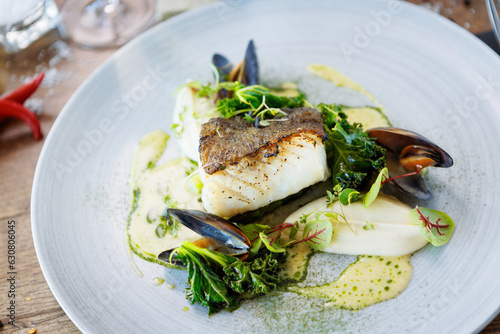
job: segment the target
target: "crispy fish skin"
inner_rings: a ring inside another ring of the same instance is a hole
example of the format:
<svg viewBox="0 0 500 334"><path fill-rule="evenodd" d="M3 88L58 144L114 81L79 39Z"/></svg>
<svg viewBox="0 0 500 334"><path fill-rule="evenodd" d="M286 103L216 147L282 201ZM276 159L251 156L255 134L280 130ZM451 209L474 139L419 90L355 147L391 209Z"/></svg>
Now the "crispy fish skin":
<svg viewBox="0 0 500 334"><path fill-rule="evenodd" d="M326 179L329 175L323 142L326 138L322 117L317 111L311 108L302 108L291 110L283 110L288 114L287 121L273 122L268 127L256 128L246 120L216 118L202 125L200 144L200 176L203 183L202 200L207 211L223 217L230 217L237 214L257 209L295 193L311 185Z"/></svg>
<svg viewBox="0 0 500 334"><path fill-rule="evenodd" d="M301 133L307 132L321 137L323 142L326 138L326 135L321 114L312 108L305 107L296 109L282 109L287 115L288 121L282 121L271 122L269 126L257 128L251 123L238 117L229 119L223 118L213 118L208 122L202 125L200 136L200 145L199 149L200 157L200 164L207 174L212 174L218 170L238 163L243 157L256 155L263 150L267 150L267 155L277 155L279 143L287 140L287 137Z"/></svg>

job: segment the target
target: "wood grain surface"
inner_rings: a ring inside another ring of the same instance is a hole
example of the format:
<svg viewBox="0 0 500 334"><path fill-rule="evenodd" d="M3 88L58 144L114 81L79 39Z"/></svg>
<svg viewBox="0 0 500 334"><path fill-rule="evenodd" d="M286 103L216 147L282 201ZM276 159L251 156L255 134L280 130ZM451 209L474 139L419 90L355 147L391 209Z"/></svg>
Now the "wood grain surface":
<svg viewBox="0 0 500 334"><path fill-rule="evenodd" d="M31 333L30 330L36 329L37 333L81 333L65 314L53 296L38 264L31 233L30 210L30 198L34 172L44 140L34 141L28 126L16 120L0 121L0 319L4 325L0 329L0 333ZM23 78L32 76L42 68L52 71L48 86L41 87L34 96L43 106L43 112L40 117L43 135L47 135L61 109L82 82L88 77L90 73L110 56L116 50L82 50L68 42L71 57L64 57L56 65L41 61L15 65L11 62L0 61L0 91L9 90L19 85ZM412 0L410 1L439 13L474 33L480 33L491 29L484 2L480 0L459 0L425 1ZM9 291L7 257L7 226L9 221L15 221L16 237L16 327L8 325L7 310L9 299L6 295ZM179 1L166 0L158 2L163 18L209 1ZM500 333L500 315L486 327L482 333Z"/></svg>

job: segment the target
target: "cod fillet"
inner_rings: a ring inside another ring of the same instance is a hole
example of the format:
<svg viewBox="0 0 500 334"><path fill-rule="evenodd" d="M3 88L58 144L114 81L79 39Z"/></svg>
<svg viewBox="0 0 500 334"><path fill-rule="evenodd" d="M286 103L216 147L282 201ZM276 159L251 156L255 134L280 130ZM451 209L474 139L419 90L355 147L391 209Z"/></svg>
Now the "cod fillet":
<svg viewBox="0 0 500 334"><path fill-rule="evenodd" d="M282 109L287 115L285 120L271 121L269 126L257 128L253 124L239 117L229 119L223 118L214 118L202 125L200 136L200 176L203 184L202 193L202 201L207 211L222 217L229 217L259 208L298 192L306 187L327 179L329 174L325 149L323 143L326 138L322 117L315 109L305 107L296 109Z"/></svg>

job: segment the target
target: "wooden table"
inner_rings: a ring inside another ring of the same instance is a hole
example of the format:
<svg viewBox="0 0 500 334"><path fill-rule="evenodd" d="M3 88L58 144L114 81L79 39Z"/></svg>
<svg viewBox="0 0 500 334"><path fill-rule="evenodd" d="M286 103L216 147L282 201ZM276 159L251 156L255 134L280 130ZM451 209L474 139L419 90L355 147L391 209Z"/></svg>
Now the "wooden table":
<svg viewBox="0 0 500 334"><path fill-rule="evenodd" d="M27 126L15 119L0 123L0 248L1 252L0 267L0 319L4 325L0 331L7 333L27 333L34 328L40 333L80 333L65 314L53 296L43 276L35 253L30 224L30 197L35 167L43 142L34 140ZM54 67L51 87L43 87L33 96L43 100L43 112L40 118L43 134L47 135L58 114L79 85L88 77L90 73L113 53L113 49L96 51L80 49L70 44L72 59L63 59ZM449 18L458 24L467 28L473 33L491 30L483 0L450 0L425 2L417 0L411 1L423 5ZM6 314L8 285L6 280L7 266L6 260L7 240L7 223L14 219L16 226L16 267L17 271L16 292L16 329L7 324L8 320ZM19 85L19 78L24 75L33 76L35 69L5 68L5 63L1 63L0 72L7 90ZM500 316L484 329L483 333L500 333ZM191 1L188 5L173 1L180 6L191 6L201 1ZM58 84L54 78L62 79Z"/></svg>

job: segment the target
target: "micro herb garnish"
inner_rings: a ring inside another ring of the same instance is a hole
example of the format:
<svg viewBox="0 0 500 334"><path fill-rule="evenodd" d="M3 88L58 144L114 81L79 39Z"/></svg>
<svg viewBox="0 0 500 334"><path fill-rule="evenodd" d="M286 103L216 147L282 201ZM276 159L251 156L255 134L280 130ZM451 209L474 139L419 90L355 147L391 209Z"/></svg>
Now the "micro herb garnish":
<svg viewBox="0 0 500 334"><path fill-rule="evenodd" d="M333 232L332 225L329 220L312 220L307 223L304 228L303 234L304 238L291 244L291 245L295 245L299 243L304 242L311 248L319 251L323 250L330 244L332 237Z"/></svg>
<svg viewBox="0 0 500 334"><path fill-rule="evenodd" d="M182 133L184 130L184 125L183 127L184 122L184 118L187 112L187 108L185 105L183 109L178 115L180 123L172 123L171 128L171 129L177 137L180 137Z"/></svg>
<svg viewBox="0 0 500 334"><path fill-rule="evenodd" d="M307 223L307 218L313 213L308 213L310 214L302 214L299 221L300 223L305 224Z"/></svg>
<svg viewBox="0 0 500 334"><path fill-rule="evenodd" d="M366 208L375 200L378 195L380 191L381 186L383 185L388 178L388 171L387 167L384 167L379 173L376 180L375 181L370 188L370 189L364 196L363 200L363 204L364 208Z"/></svg>
<svg viewBox="0 0 500 334"><path fill-rule="evenodd" d="M357 235L354 229L348 221L344 213L341 199L340 204L340 213L331 211L319 211L301 215L298 221L291 223L284 223L274 226L255 224L248 224L240 227L247 236L248 236L252 243L251 254L255 254L263 244L270 252L283 252L289 247L305 242L310 248L321 251L327 247L331 241L333 232L333 226L337 226L341 223L345 224L350 231ZM346 189L339 193L345 199L345 203L349 204L363 196L353 189ZM334 193L329 192L328 204L328 208L337 200L334 189ZM282 233L289 229L288 242L283 242L280 238ZM303 226L302 231L302 239L294 240L295 235L301 230L301 225ZM309 217L314 213L314 218L309 221Z"/></svg>
<svg viewBox="0 0 500 334"><path fill-rule="evenodd" d="M331 192L327 190L326 192L327 194L327 205L328 207L332 205L337 199L336 195L335 195Z"/></svg>
<svg viewBox="0 0 500 334"><path fill-rule="evenodd" d="M239 227L247 236L251 241L252 242L252 246L250 250L250 256L255 255L259 250L262 243L262 241L260 237L260 233L264 231L268 231L271 227L267 225L259 224L249 224L245 225Z"/></svg>
<svg viewBox="0 0 500 334"><path fill-rule="evenodd" d="M388 179L388 170L385 166L379 173L377 178L370 188L370 189L366 194L362 194L356 190L351 188L347 188L343 189L341 184L337 184L333 189L333 193L327 190L327 200L328 206L334 203L337 199L344 205L348 205L355 202L359 200L363 200L364 209L366 208L375 200L379 193L381 187L385 182L383 181Z"/></svg>
<svg viewBox="0 0 500 334"><path fill-rule="evenodd" d="M274 118L277 116L287 116L280 108L294 108L303 107L305 103L305 98L304 94L300 94L296 97L284 97L273 95L268 88L260 85L246 86L240 83L236 82L231 86L224 87L229 91L233 91L233 97L219 100L217 107L222 116L226 118L230 118L238 115L242 115L244 119L255 124L255 126L268 126L273 121L283 121L283 118Z"/></svg>
<svg viewBox="0 0 500 334"><path fill-rule="evenodd" d="M204 85L198 81L192 81L180 86L174 93L175 96L182 88L188 87L197 92L197 97L207 97L217 102L217 110L221 113L222 117L229 118L240 115L249 122L254 123L256 127L267 126L273 121L282 121L286 119L282 118L274 118L278 116L286 116L286 113L281 110L281 108L295 108L302 107L306 104L305 97L302 93L295 97L284 97L275 95L266 87L258 85L247 86L238 82L219 82L218 72L215 68L214 72L216 79L214 84L209 83ZM218 100L220 90L224 90L232 92L232 96ZM183 131L179 124L173 124L172 129L179 133Z"/></svg>
<svg viewBox="0 0 500 334"><path fill-rule="evenodd" d="M176 95L182 88L188 87L195 91L196 91L198 97L205 97L215 99L218 92L221 88L220 77L218 71L212 63L211 68L214 74L215 78L215 83L212 85L211 83L203 84L199 81L191 81L178 87L174 92L173 95Z"/></svg>
<svg viewBox="0 0 500 334"><path fill-rule="evenodd" d="M159 236L158 233L164 231L163 237L168 231L172 236L176 236L178 231L179 231L180 226L179 222L169 216L163 216L163 214L160 218L160 223L157 228L156 233L157 231L157 235L161 238L160 234Z"/></svg>
<svg viewBox="0 0 500 334"><path fill-rule="evenodd" d="M266 225L252 224L245 225L242 229L252 242L251 254L259 250L254 248L256 244L259 248L263 244L270 252L285 252L287 247L291 247L300 243L305 242L312 248L320 251L329 245L333 232L332 225L329 221L316 219L307 222L308 215L304 217L304 223L303 238L299 240L293 240L293 238L299 230L299 222L291 223L285 223L271 227ZM286 243L282 244L280 238L285 229L290 231L288 238L292 239Z"/></svg>
<svg viewBox="0 0 500 334"><path fill-rule="evenodd" d="M370 178L372 173L385 167L386 161L385 149L376 144L376 140L363 131L362 125L358 123L350 124L347 120L347 115L342 112L342 106L333 104L329 105L321 104L317 106L322 115L328 139L325 143L328 161L331 166L334 186L339 184L344 188L360 189Z"/></svg>
<svg viewBox="0 0 500 334"><path fill-rule="evenodd" d="M285 247L283 247L278 243L280 242L275 242L280 234L281 231L279 231L276 236L272 238L263 232L259 232L259 237L262 242L266 248L272 252L284 252L286 251Z"/></svg>
<svg viewBox="0 0 500 334"><path fill-rule="evenodd" d="M454 222L448 215L443 212L418 206L409 212L409 218L413 224L418 225L421 233L425 239L435 246L441 246L447 243L451 237L454 229Z"/></svg>
<svg viewBox="0 0 500 334"><path fill-rule="evenodd" d="M174 219L166 214L167 208L178 208L178 203L171 199L170 195L167 194L163 199L165 204L166 204L166 208L160 216L153 215L151 218L149 213L147 216L147 221L150 223L159 222L155 230L156 237L162 238L169 232L172 236L176 236L180 228L180 224Z"/></svg>
<svg viewBox="0 0 500 334"><path fill-rule="evenodd" d="M347 188L342 191L339 195L339 201L344 205L348 205L360 199L363 195L360 194L357 190L349 188Z"/></svg>
<svg viewBox="0 0 500 334"><path fill-rule="evenodd" d="M173 200L169 194L165 195L165 196L163 200L166 205L167 208L177 208L179 204L177 201Z"/></svg>
<svg viewBox="0 0 500 334"><path fill-rule="evenodd" d="M369 229L375 230L375 228L373 224L373 223L367 221L366 223L367 224L363 226L363 229L366 230L371 230Z"/></svg>
<svg viewBox="0 0 500 334"><path fill-rule="evenodd" d="M419 225L419 230L426 240L435 246L440 246L446 244L449 240L453 232L454 226L453 220L443 212L416 206L416 208L410 211L409 218L413 224ZM342 205L348 205L356 201L363 200L363 205L365 209L374 202L380 191L382 185L394 179L388 177L388 170L385 166L379 173L375 181L368 192L364 195L355 190L350 188L342 189L341 185L336 185L332 192L327 191L327 204L329 208L338 198L342 214L330 212L320 212L319 214L330 218L334 221L340 222L339 218L355 233L346 218L343 212ZM375 229L373 223L367 221L363 228L365 230ZM416 174L416 172L412 172L398 177L403 177ZM303 224L308 215L304 215L305 219L299 221Z"/></svg>
<svg viewBox="0 0 500 334"><path fill-rule="evenodd" d="M418 165L417 164L416 169L414 172L410 172L406 174L400 175L395 177L389 178L388 175L386 176L384 182L383 180L382 185L395 179L396 179L409 176L418 174L421 171L422 167L423 166Z"/></svg>

